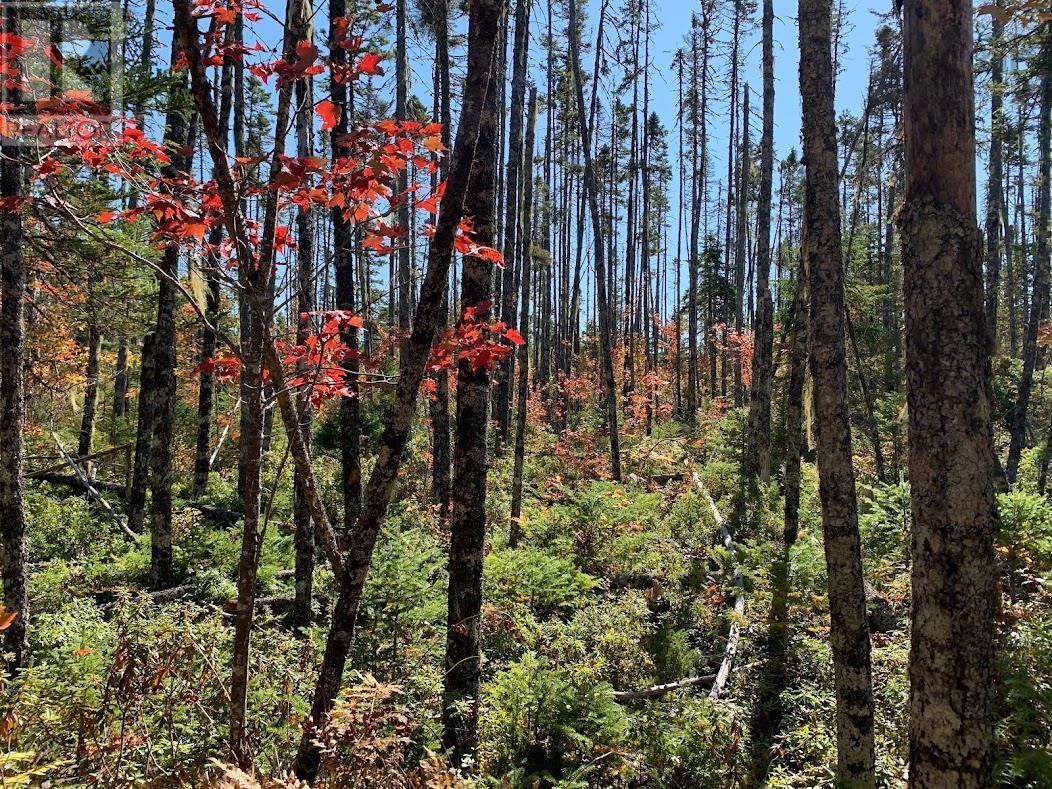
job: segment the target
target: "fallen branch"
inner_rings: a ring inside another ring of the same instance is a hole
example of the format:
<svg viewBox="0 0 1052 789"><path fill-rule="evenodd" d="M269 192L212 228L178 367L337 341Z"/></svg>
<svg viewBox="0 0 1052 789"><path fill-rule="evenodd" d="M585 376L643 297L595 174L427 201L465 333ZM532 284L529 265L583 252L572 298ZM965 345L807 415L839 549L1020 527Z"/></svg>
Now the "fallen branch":
<svg viewBox="0 0 1052 789"><path fill-rule="evenodd" d="M629 701L650 699L659 697L673 691L704 685L714 682L718 676L714 674L707 674L656 685L643 689L628 691L613 691L613 700L618 703L623 703Z"/></svg>
<svg viewBox="0 0 1052 789"><path fill-rule="evenodd" d="M134 542L137 538L136 534L129 528L125 520L119 516L110 504L93 485L91 481L77 463L66 451L56 433L52 432L51 434L60 454L73 471L78 481L86 490L91 498L101 505L107 513L123 532L127 540Z"/></svg>
<svg viewBox="0 0 1052 789"><path fill-rule="evenodd" d="M739 567L735 566L733 582L737 590L733 609L734 617L728 635L728 639L723 659L709 694L710 699L717 700L727 684L733 669L740 638L741 622L745 607L744 592L744 581ZM736 557L736 549L731 535L724 519L696 471L692 476L697 489L707 502L720 531L721 542L732 556Z"/></svg>

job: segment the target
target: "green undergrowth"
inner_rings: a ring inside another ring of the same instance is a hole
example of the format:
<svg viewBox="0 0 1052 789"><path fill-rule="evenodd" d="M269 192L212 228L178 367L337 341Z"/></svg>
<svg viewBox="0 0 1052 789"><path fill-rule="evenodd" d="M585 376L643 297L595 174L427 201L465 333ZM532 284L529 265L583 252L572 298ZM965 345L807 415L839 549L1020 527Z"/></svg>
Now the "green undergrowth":
<svg viewBox="0 0 1052 789"><path fill-rule="evenodd" d="M627 442L630 471L624 483L605 481L586 469L588 444L560 446L538 435L528 459L522 544L508 546L510 457L495 460L490 479L490 532L485 561L481 738L472 784L504 787L832 786L835 757L835 714L816 471L805 463L799 539L783 547L780 481L742 492L737 459L742 419L734 413L688 439L678 428ZM34 485L29 492L34 646L29 667L7 689L9 700L0 726L9 756L0 766L10 778L37 768L58 786L208 785L219 773L212 759L223 757L232 627L223 605L235 594L239 529L180 509L175 524L177 572L190 591L179 599L159 605L144 592L149 569L149 539L126 542L105 513L65 491ZM398 749L398 775L439 770L427 754L439 750L448 536L414 470L384 525L364 599L333 753L343 754L331 786L358 786L372 752L351 735L362 725L388 732ZM999 625L999 773L1005 786L1049 785L1052 649L1048 579L1052 561L1052 504L1037 492L1025 473L1018 490L1001 496L1000 550L1007 594ZM879 776L883 786L904 785L908 704L909 500L906 484L878 485L860 482L860 519L866 576L894 621L872 637ZM320 566L315 575L316 623L304 635L292 632L277 609L262 608L254 635L249 720L259 774L277 776L288 770L309 701L334 592L330 572ZM260 566L260 597L290 597L293 556L288 480L276 481ZM744 578L746 605L735 671L721 699L710 701L705 685L671 692L655 699L618 703L614 694L713 673L722 659L733 611L735 567ZM708 497L692 485L694 470L735 533L735 554L722 547ZM220 473L210 482L209 501L234 507L232 478ZM339 515L334 460L319 460L324 495ZM407 467L426 469L426 440L415 435Z"/></svg>

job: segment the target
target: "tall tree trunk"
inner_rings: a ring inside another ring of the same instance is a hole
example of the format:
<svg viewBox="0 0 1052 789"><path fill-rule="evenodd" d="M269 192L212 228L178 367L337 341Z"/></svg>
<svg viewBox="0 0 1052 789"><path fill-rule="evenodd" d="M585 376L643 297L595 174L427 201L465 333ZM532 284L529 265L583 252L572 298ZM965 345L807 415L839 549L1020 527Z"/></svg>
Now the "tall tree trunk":
<svg viewBox="0 0 1052 789"><path fill-rule="evenodd" d="M11 675L23 665L28 647L28 588L26 522L23 495L23 422L25 415L24 382L26 271L23 255L24 241L23 225L17 202L22 196L22 160L18 142L5 139L0 152L0 198L10 203L0 210L0 559L3 569L3 607L17 616L3 634L3 648L7 673ZM3 10L5 31L19 30L18 6L10 3ZM16 104L21 100L18 85L8 88L9 101Z"/></svg>
<svg viewBox="0 0 1052 789"><path fill-rule="evenodd" d="M1000 277L1002 254L1002 232L1001 219L1004 200L1003 145L1003 23L994 15L991 42L991 76L990 141L986 215L986 294L985 311L987 324L992 335L994 353L998 346L998 316Z"/></svg>
<svg viewBox="0 0 1052 789"><path fill-rule="evenodd" d="M407 49L407 0L396 0L396 28L395 119L399 121L407 121L407 109L409 82L409 73ZM397 309L398 327L403 336L403 342L408 337L411 319L412 259L412 250L410 244L404 240L398 245L397 256ZM397 178L397 187L400 198L397 205L397 225L408 233L410 222L410 212L408 191L408 168L401 168Z"/></svg>
<svg viewBox="0 0 1052 789"><path fill-rule="evenodd" d="M522 229L521 244L522 273L521 282L521 309L518 330L526 342L518 347L516 431L510 516L509 547L516 548L522 536L521 517L529 387L529 340L531 271L532 267L532 229L534 185L533 180L533 163L538 95L536 87L531 87L525 145L524 190L521 214Z"/></svg>
<svg viewBox="0 0 1052 789"><path fill-rule="evenodd" d="M348 326L343 333L342 340L353 353L344 362L350 395L340 399L341 486L344 509L343 534L350 534L360 514L362 506L361 431L359 376L359 362L354 356L359 346L358 329ZM339 310L353 311L356 306L355 291L354 228L344 216L343 210L338 207L332 210L331 217L333 229L333 257L335 288L335 307ZM348 85L344 82L333 80L330 85L332 101L337 107L337 121L331 132L330 142L334 158L340 155L341 140L345 138L349 129L351 109ZM347 61L347 51L335 41L341 33L334 24L330 29L330 50L335 68L341 68ZM330 20L344 19L346 12L346 0L330 0ZM364 292L359 295L363 306L366 301Z"/></svg>
<svg viewBox="0 0 1052 789"><path fill-rule="evenodd" d="M598 199L598 186L592 155L592 137L584 100L583 81L580 65L580 33L578 19L578 0L569 0L569 50L584 156L585 189L589 207L594 243L593 248L600 343L601 365L606 402L607 420L610 437L611 477L618 482L621 478L621 464L616 383L614 379L610 322L613 318L610 311L606 287L605 248L602 233L602 220Z"/></svg>
<svg viewBox="0 0 1052 789"><path fill-rule="evenodd" d="M762 20L763 38L763 119L760 172L760 192L758 201L757 248L756 260L757 274L757 305L754 324L754 348L749 418L748 441L745 456L747 480L757 476L766 484L770 477L771 433L771 392L773 373L773 304L769 286L771 208L773 184L774 88L773 29L773 0L764 0Z"/></svg>
<svg viewBox="0 0 1052 789"><path fill-rule="evenodd" d="M291 616L292 626L301 627L308 625L311 619L312 585L314 566L315 536L308 502L302 492L303 478L299 469L294 469L293 509L295 556L295 593ZM313 213L310 205L298 207L296 216L297 240L296 298L298 315L296 341L301 345L306 343L312 329L312 314L316 308L314 295L315 285L314 257L315 251ZM309 75L296 82L297 110L295 120L297 139L297 156L304 160L314 155L313 114L314 99L313 78ZM307 452L311 452L313 416L309 389L298 398L300 429ZM302 29L307 30L312 15L309 0L301 0L298 11L303 15Z"/></svg>
<svg viewBox="0 0 1052 789"><path fill-rule="evenodd" d="M1013 417L1009 450L1005 471L1009 484L1015 482L1023 449L1026 442L1028 409L1033 387L1034 374L1039 360L1038 335L1041 322L1047 318L1049 299L1049 257L1047 253L1048 211L1046 196L1050 180L1049 157L1049 80L1047 64L1052 63L1052 23L1045 22L1044 41L1039 58L1046 66L1041 83L1041 93L1039 131L1039 148L1041 179L1041 187L1038 225L1035 231L1038 248L1034 258L1034 271L1030 312L1023 347L1023 368L1020 379ZM1021 231L1020 242L1025 240L1025 232Z"/></svg>
<svg viewBox="0 0 1052 789"><path fill-rule="evenodd" d="M477 742L478 713L481 666L480 645L483 561L486 525L487 455L490 373L486 367L477 367L466 359L459 362L457 373L457 411L453 459L454 469L451 505L447 631L443 702L443 742L457 767L474 754ZM497 170L497 103L500 85L494 78L490 82L483 106L472 168L463 212L473 217L476 241L489 247L495 243L495 198ZM492 292L492 264L479 257L467 255L462 261L460 310L475 309L476 319L488 319ZM504 287L513 287L510 265L505 268ZM497 47L504 46L498 35Z"/></svg>
<svg viewBox="0 0 1052 789"><path fill-rule="evenodd" d="M808 305L806 287L807 274L802 268L799 273L792 313L792 348L790 358L790 375L787 388L785 418L786 444L783 540L786 546L795 544L799 531L799 513L801 490L801 460L806 441L804 433L804 388L808 358Z"/></svg>
<svg viewBox="0 0 1052 789"><path fill-rule="evenodd" d="M737 335L740 339L743 333L746 296L745 268L747 252L747 208L749 197L749 179L751 159L750 146L750 133L749 86L745 83L743 92L742 137L738 165L738 186L736 192L736 219L734 267L735 310L734 325ZM734 403L736 407L742 406L744 401L744 388L742 371L743 363L740 346L734 358Z"/></svg>
<svg viewBox="0 0 1052 789"><path fill-rule="evenodd" d="M866 615L848 401L846 350L843 324L845 312L845 273L840 241L841 224L837 188L838 168L831 51L832 0L799 0L800 59L800 88L803 110L804 159L806 164L804 253L809 287L810 317L810 355L815 411L823 416L817 423L817 456L828 584L837 714L837 779L848 786L875 786L873 708L869 636Z"/></svg>
<svg viewBox="0 0 1052 789"><path fill-rule="evenodd" d="M154 358L155 333L152 331L144 337L140 356L139 391L137 399L137 423L131 483L127 505L128 521L129 528L136 533L143 531L145 515L146 492L149 486L150 450L152 442L152 431L154 407L154 391L156 387L154 369L155 365Z"/></svg>
<svg viewBox="0 0 1052 789"><path fill-rule="evenodd" d="M199 375L197 427L194 468L193 495L198 499L205 493L211 468L211 439L216 381L215 369L207 369L203 366ZM210 231L208 242L210 247L204 259L205 297L205 314L210 324L201 327L201 340L200 359L202 363L215 356L218 346L217 329L220 318L220 274L221 258L217 250L223 239L223 224L218 224ZM219 121L222 138L226 140L228 135L233 99L235 65L232 58L226 57L222 65L220 80L220 108ZM234 26L228 24L225 39L228 45L234 43Z"/></svg>
<svg viewBox="0 0 1052 789"><path fill-rule="evenodd" d="M176 388L177 340L176 333L177 299L175 281L178 277L180 246L174 243L168 245L163 252L158 280L157 314L152 343L152 375L153 389L151 406L152 426L149 456L151 560L150 581L154 589L165 588L173 584L172 515L172 474L175 408L177 395ZM169 149L178 151L186 147L192 138L182 104L187 84L184 71L182 78L171 88L165 126L165 140ZM167 177L174 177L191 169L191 158L185 154L173 157L171 164L165 167ZM172 62L178 58L178 48L173 41Z"/></svg>
<svg viewBox="0 0 1052 789"><path fill-rule="evenodd" d="M910 787L983 787L991 785L993 749L992 661L996 597L994 455L991 421L991 331L984 319L981 250L976 218L975 117L972 69L973 5L962 0L906 0L903 11L905 190L900 221L903 251L910 486L913 521L910 681Z"/></svg>
<svg viewBox="0 0 1052 789"><path fill-rule="evenodd" d="M516 294L513 275L524 263L518 256L519 223L521 218L520 205L523 188L521 173L523 165L523 119L528 57L530 10L531 0L516 0L515 15L515 26L508 147L503 248L505 267L501 273L502 283L500 318L510 325L514 323ZM510 434L513 377L516 355L509 354L506 360L499 364L495 370L496 384L493 397L493 411L497 447L507 445Z"/></svg>
<svg viewBox="0 0 1052 789"><path fill-rule="evenodd" d="M344 573L336 603L311 708L311 726L306 726L296 759L296 775L302 779L312 779L318 772L321 757L313 740L315 726L323 724L339 690L346 659L354 637L357 614L378 533L392 495L403 452L407 445L417 396L432 342L445 319L443 293L446 287L456 230L460 223L486 95L495 68L498 31L504 4L498 0L474 0L469 9L468 64L461 119L452 152L449 172L429 253L427 270L395 392L394 401L386 415L376 460L365 492L364 505L355 530L349 536Z"/></svg>
<svg viewBox="0 0 1052 789"><path fill-rule="evenodd" d="M88 352L85 369L85 389L81 423L78 439L78 456L82 457L91 453L98 396L99 370L99 359L102 337L96 320L93 316L88 322L87 347Z"/></svg>
<svg viewBox="0 0 1052 789"><path fill-rule="evenodd" d="M114 420L126 418L127 413L128 383L128 345L126 337L122 334L119 340L115 366L112 411Z"/></svg>
<svg viewBox="0 0 1052 789"><path fill-rule="evenodd" d="M448 517L451 497L451 456L450 452L449 377L448 371L443 369L433 373L436 384L434 395L429 401L429 407L432 429L433 478L432 483L432 499L438 506L440 520L444 523ZM435 0L433 12L435 27L435 89L436 117L442 125L441 137L444 148L448 151L451 146L451 97L450 85L448 0ZM443 156L439 162L439 170L433 178L433 189L437 189L439 177L444 179L448 171L448 157ZM443 314L448 317L449 288L447 283L443 296Z"/></svg>

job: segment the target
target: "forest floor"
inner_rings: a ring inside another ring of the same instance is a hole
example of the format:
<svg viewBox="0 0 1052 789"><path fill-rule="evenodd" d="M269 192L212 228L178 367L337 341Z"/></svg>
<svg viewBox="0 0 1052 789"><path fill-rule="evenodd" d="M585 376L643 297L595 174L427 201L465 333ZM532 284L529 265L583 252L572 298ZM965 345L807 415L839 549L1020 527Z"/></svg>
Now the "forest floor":
<svg viewBox="0 0 1052 789"><path fill-rule="evenodd" d="M484 654L478 785L557 787L622 786L830 786L835 762L833 687L820 518L814 467L805 463L799 539L788 549L782 543L782 502L776 481L741 500L737 460L742 420L731 413L688 435L671 423L649 437L627 437L625 451L631 475L621 484L599 479L604 461L586 430L557 442L547 433L530 438L523 544L507 547L509 456L496 459L490 477L491 532L485 563ZM233 596L240 537L237 527L184 507L177 514L176 558L182 578L175 600L143 592L149 569L149 538L126 541L109 517L70 488L33 483L29 489L33 653L0 726L7 747L0 764L8 778L30 771L57 786L198 786L219 781L225 740L226 689L232 629L226 607ZM427 438L415 439L371 572L345 692L331 739L348 783L330 785L410 785L429 769L425 753L438 748L445 623L446 534L427 500ZM1005 593L1000 622L1001 775L1006 785L1038 786L1052 774L1048 724L1052 717L1052 503L1027 489L1025 478L1018 491L1001 497ZM258 771L277 780L288 770L308 704L333 593L332 575L323 567L316 572L317 624L301 634L285 626L293 561L289 482L269 479L273 500L265 536L249 705ZM909 498L905 484L860 486L865 570L870 593L879 772L883 785L903 785L908 698ZM708 693L736 621L742 634L729 682L716 700ZM208 501L233 509L232 479L215 474ZM334 499L337 465L321 441L317 463ZM722 546L708 493L734 532L735 553ZM694 678L683 687L641 699L633 692ZM734 615L736 567L744 579L745 613Z"/></svg>

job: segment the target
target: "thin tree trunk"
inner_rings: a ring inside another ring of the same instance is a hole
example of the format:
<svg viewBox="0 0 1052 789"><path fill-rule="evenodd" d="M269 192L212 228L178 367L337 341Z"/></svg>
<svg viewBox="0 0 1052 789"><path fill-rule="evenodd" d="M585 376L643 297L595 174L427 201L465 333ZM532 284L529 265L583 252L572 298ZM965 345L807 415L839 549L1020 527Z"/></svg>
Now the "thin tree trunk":
<svg viewBox="0 0 1052 789"><path fill-rule="evenodd" d="M395 118L398 122L407 120L407 107L409 83L409 74L407 48L407 0L396 0L396 35ZM411 259L412 251L409 243L404 240L398 245L397 256L397 305L398 327L403 336L403 340L408 337L411 318ZM408 233L410 222L410 213L408 191L408 168L401 168L397 178L397 189L400 196L397 206L397 225Z"/></svg>
<svg viewBox="0 0 1052 789"><path fill-rule="evenodd" d="M25 417L24 366L25 303L27 278L23 255L24 241L23 223L17 204L0 208L0 561L3 567L3 605L6 611L15 613L15 619L3 633L6 672L10 677L23 665L28 647L28 623L29 619L26 526L23 492L23 421ZM18 141L7 141L6 136L0 151L0 197L15 204L22 196L22 161ZM3 9L5 30L19 30L18 5L10 4ZM19 87L15 85L8 88L10 102L16 104L21 100Z"/></svg>
<svg viewBox="0 0 1052 789"><path fill-rule="evenodd" d="M538 96L536 87L532 87L529 101L528 120L525 143L524 190L521 214L522 228L521 246L522 264L522 287L519 331L526 342L517 348L518 364L516 431L510 516L509 547L516 548L522 536L521 515L529 388L529 345L530 299L532 256L533 174L533 160Z"/></svg>
<svg viewBox="0 0 1052 789"><path fill-rule="evenodd" d="M360 514L362 505L361 433L359 375L359 361L354 357L359 345L358 330L349 325L342 334L343 343L353 352L343 363L347 377L349 396L340 399L341 485L344 508L343 534L350 534ZM333 229L333 258L335 289L335 306L337 310L353 311L356 307L355 290L354 229L345 217L342 208L332 209L331 218ZM340 155L341 142L348 133L352 109L346 82L332 80L330 87L332 99L337 108L337 121L331 132L330 142L334 158ZM341 68L347 62L347 51L334 40L341 34L335 25L330 30L330 49L334 67ZM346 17L346 0L330 0L330 20L336 20ZM359 302L366 304L366 294L362 291Z"/></svg>
<svg viewBox="0 0 1052 789"><path fill-rule="evenodd" d="M804 253L809 286L810 318L810 357L815 411L823 416L817 423L817 456L828 584L837 715L837 779L848 786L875 787L873 709L869 632L867 625L847 393L847 363L843 321L845 312L845 273L840 241L841 224L837 188L837 152L831 52L832 9L830 0L799 0L800 76L806 170Z"/></svg>
<svg viewBox="0 0 1052 789"><path fill-rule="evenodd" d="M749 418L748 442L745 455L746 480L758 476L765 484L770 478L771 434L771 392L773 373L773 304L769 286L771 208L773 184L774 91L773 24L773 0L764 0L762 18L763 40L763 122L761 146L760 191L758 203L757 250L757 306L754 324L754 348Z"/></svg>
<svg viewBox="0 0 1052 789"><path fill-rule="evenodd" d="M299 469L294 469L293 511L295 555L295 594L290 618L294 627L304 627L311 621L312 585L314 567L315 535L308 503L302 492L303 478ZM312 314L316 308L314 295L315 283L314 259L315 251L314 229L312 212L309 206L297 208L297 241L296 300L298 312L296 342L301 345L306 343L312 328ZM313 78L309 75L296 82L296 109L297 156L304 160L314 155L313 114L314 99ZM308 391L298 398L300 429L306 451L311 453L313 413ZM312 15L309 0L300 0L299 11L303 17L302 25L305 30Z"/></svg>
<svg viewBox="0 0 1052 789"><path fill-rule="evenodd" d="M524 264L517 256L521 197L523 189L521 174L523 163L523 119L528 58L530 10L531 0L516 0L515 23L509 128L503 245L505 268L502 274L502 284L500 318L510 325L514 323L516 294L513 273ZM513 379L516 355L510 355L495 368L496 383L493 399L493 414L495 425L495 437L498 449L507 444L510 436Z"/></svg>
<svg viewBox="0 0 1052 789"><path fill-rule="evenodd" d="M592 136L586 112L583 88L583 79L580 68L579 37L577 0L569 0L569 48L585 164L584 168L585 186L593 232L596 288L602 374L606 400L607 419L610 436L611 477L618 482L621 478L621 466L616 383L614 379L610 322L613 317L610 312L606 287L605 248L602 233L602 223L597 194L597 181L592 158Z"/></svg>
<svg viewBox="0 0 1052 789"><path fill-rule="evenodd" d="M792 314L793 325L790 361L790 375L787 388L785 417L786 445L783 540L786 546L794 545L799 531L799 513L801 489L801 460L806 441L804 433L804 388L808 358L808 305L806 289L806 271L800 270Z"/></svg>
<svg viewBox="0 0 1052 789"><path fill-rule="evenodd" d="M489 412L490 371L485 366L477 367L468 359L459 361L457 373L457 411L453 459L454 469L451 505L447 629L443 701L443 742L457 767L474 754L477 743L478 713L481 666L480 646L483 559L485 542L487 478L487 432ZM497 168L497 100L500 86L496 80L489 80L463 212L473 217L476 241L489 247L495 243L495 199ZM463 258L461 273L461 312L473 309L477 319L488 319L492 292L492 265L482 258L468 255ZM505 270L504 287L513 288L510 265ZM504 45L498 36L497 47Z"/></svg>
<svg viewBox="0 0 1052 789"><path fill-rule="evenodd" d="M448 517L451 497L451 464L449 398L449 371L442 369L433 374L436 383L434 396L428 401L432 428L432 446L433 466L432 499L438 506L440 520L444 523ZM443 146L447 151L451 145L451 111L448 16L448 0L436 0L433 12L435 24L435 88L436 116L442 125L441 135ZM444 178L448 171L448 157L443 156L433 180L433 189L437 189L439 177ZM448 319L449 288L447 283L443 296L442 314Z"/></svg>
<svg viewBox="0 0 1052 789"><path fill-rule="evenodd" d="M152 331L144 337L142 347L139 380L139 394L137 400L137 424L131 483L127 505L128 525L133 532L140 533L144 528L146 493L149 483L149 463L153 421L155 380L154 369L154 349L155 335Z"/></svg>
<svg viewBox="0 0 1052 789"><path fill-rule="evenodd" d="M79 433L77 455L81 457L91 454L98 395L99 371L99 358L102 338L96 320L92 317L88 322L87 349L88 353L85 370L85 390L81 424Z"/></svg>
<svg viewBox="0 0 1052 789"><path fill-rule="evenodd" d="M176 388L177 340L176 333L177 299L174 282L178 277L180 246L172 243L165 248L160 265L162 273L158 277L157 315L153 334L152 355L152 377L153 389L151 407L152 425L149 456L151 559L150 582L154 589L167 588L173 584L172 515L172 473ZM182 104L187 84L185 74L171 89L165 127L165 140L169 149L178 151L188 145L192 137ZM186 155L177 155L166 168L168 178L190 170L192 160ZM174 64L178 54L178 48L173 42L172 59Z"/></svg>
<svg viewBox="0 0 1052 789"><path fill-rule="evenodd" d="M975 114L972 71L973 5L962 0L906 0L903 10L905 193L900 219L904 281L907 398L909 421L909 472L913 521L910 679L909 784L913 787L986 787L992 784L994 618L996 603L994 455L991 420L991 331L984 319L980 238L977 228Z"/></svg>
<svg viewBox="0 0 1052 789"><path fill-rule="evenodd" d="M1004 200L1003 145L1003 24L994 14L991 42L991 76L990 91L991 97L990 120L991 125L986 215L986 320L993 339L993 352L996 353L998 345L998 318L1000 275L1002 256L1002 232L1001 219Z"/></svg>
<svg viewBox="0 0 1052 789"><path fill-rule="evenodd" d="M1030 312L1023 347L1023 368L1020 379L1013 417L1009 450L1005 471L1009 484L1015 482L1022 453L1026 440L1028 410L1033 387L1033 378L1039 360L1038 335L1041 322L1047 317L1049 298L1049 257L1047 253L1048 214L1047 197L1050 177L1049 154L1049 77L1047 69L1042 77L1039 130L1039 148L1041 180L1038 226L1035 231L1037 252L1034 258L1034 271ZM1040 59L1045 64L1052 62L1052 23L1046 23ZM1020 241L1025 240L1025 233L1021 233Z"/></svg>
<svg viewBox="0 0 1052 789"><path fill-rule="evenodd" d="M112 412L115 420L125 418L127 414L128 382L128 346L127 339L122 335L119 340L116 362L115 367Z"/></svg>
<svg viewBox="0 0 1052 789"><path fill-rule="evenodd" d="M750 134L749 85L745 84L743 92L742 141L739 154L738 171L738 187L736 191L736 220L734 266L735 309L734 322L735 331L740 340L743 333L746 295L745 288L745 268L747 249L747 206L749 198L749 173L751 161L750 144ZM744 400L744 390L742 370L743 363L740 346L735 355L733 374L735 407L742 407Z"/></svg>
<svg viewBox="0 0 1052 789"><path fill-rule="evenodd" d="M202 497L206 490L211 467L211 438L216 382L215 371L204 366L199 375L197 429L194 469L193 494L196 499ZM209 325L202 326L200 357L201 364L215 356L218 346L216 328L220 318L220 271L221 259L218 252L214 252L222 242L223 230L222 224L217 224L210 232L208 239L210 249L205 255L204 274L206 286L205 303L205 312ZM224 58L221 72L219 120L223 139L227 139L233 100L233 82L235 66L233 58ZM227 28L225 40L229 44L234 44L234 26L230 24Z"/></svg>

